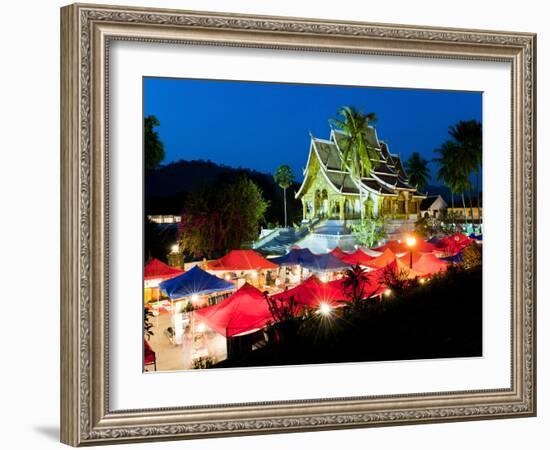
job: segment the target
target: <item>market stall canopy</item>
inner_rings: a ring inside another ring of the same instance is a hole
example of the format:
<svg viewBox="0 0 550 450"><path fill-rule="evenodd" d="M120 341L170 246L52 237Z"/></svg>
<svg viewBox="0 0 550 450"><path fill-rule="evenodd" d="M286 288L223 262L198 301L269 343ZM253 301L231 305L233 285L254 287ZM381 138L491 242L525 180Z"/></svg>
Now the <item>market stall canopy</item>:
<svg viewBox="0 0 550 450"><path fill-rule="evenodd" d="M396 260L397 256L389 248L385 250L381 255L369 261L367 261L365 265L373 269L380 269L385 267L389 264Z"/></svg>
<svg viewBox="0 0 550 450"><path fill-rule="evenodd" d="M315 255L309 249L305 248L303 249L293 249L286 255L279 257L268 260L282 266L293 265L297 265L312 264L315 259Z"/></svg>
<svg viewBox="0 0 550 450"><path fill-rule="evenodd" d="M376 258L375 257L367 254L360 249L357 249L354 253L350 254L346 254L342 257L340 259L345 262L351 265L360 265L365 266L367 262L372 260Z"/></svg>
<svg viewBox="0 0 550 450"><path fill-rule="evenodd" d="M343 261L333 255L329 253L320 255L314 255L313 261L306 261L301 263L302 267L303 267L315 272L333 272L345 270L351 265Z"/></svg>
<svg viewBox="0 0 550 450"><path fill-rule="evenodd" d="M165 281L159 284L161 291L172 299L177 299L187 297L194 295L203 295L235 289L235 285L208 273L196 266L191 269L183 274Z"/></svg>
<svg viewBox="0 0 550 450"><path fill-rule="evenodd" d="M201 321L220 334L226 337L230 337L252 332L264 327L269 323L274 321L267 301L263 294L257 289L246 282L238 291L226 299L215 305L193 311L196 320Z"/></svg>
<svg viewBox="0 0 550 450"><path fill-rule="evenodd" d="M372 249L379 252L386 252L384 251L389 250L391 251L395 254L399 254L407 252L409 250L407 246L404 242L400 242L395 240L390 240L383 245L379 247Z"/></svg>
<svg viewBox="0 0 550 450"><path fill-rule="evenodd" d="M313 275L297 286L288 290L274 295L269 298L289 303L293 299L303 309L304 307L317 309L321 303L326 303L334 307L340 306L340 302L345 300L345 296L341 284L328 283L324 283Z"/></svg>
<svg viewBox="0 0 550 450"><path fill-rule="evenodd" d="M390 270L397 274L403 273L407 279L422 278L427 276L428 274L414 269L414 264L412 270L408 265L404 264L400 259L396 258L395 260L386 266L384 270Z"/></svg>
<svg viewBox="0 0 550 450"><path fill-rule="evenodd" d="M378 251L384 251L389 248L393 253L399 255L410 251L410 247L406 243L393 240L394 241L389 241L384 245L373 250ZM431 242L425 240L412 234L417 239L412 249L424 253L430 253L438 249L438 245Z"/></svg>
<svg viewBox="0 0 550 450"><path fill-rule="evenodd" d="M145 265L144 270L144 280L157 279L167 279L172 278L179 275L183 273L183 271L179 269L170 266L164 263L157 259L153 258Z"/></svg>
<svg viewBox="0 0 550 450"><path fill-rule="evenodd" d="M344 257L349 255L349 254L345 252L339 247L336 247L329 253L336 257L340 259L341 259Z"/></svg>
<svg viewBox="0 0 550 450"><path fill-rule="evenodd" d="M409 266L410 264L411 253L410 251L403 255L399 258L405 265ZM420 251L413 250L412 253L413 267L416 262L421 258L424 253L418 252Z"/></svg>
<svg viewBox="0 0 550 450"><path fill-rule="evenodd" d="M430 274L434 274L447 269L447 262L442 260L438 258L432 253L419 253L417 258L415 258L413 253L413 270L421 273ZM406 255L399 259L404 264L408 267L409 265L409 257Z"/></svg>
<svg viewBox="0 0 550 450"><path fill-rule="evenodd" d="M233 250L218 260L211 261L206 269L216 271L244 271L270 269L276 269L278 265L268 260L253 250Z"/></svg>

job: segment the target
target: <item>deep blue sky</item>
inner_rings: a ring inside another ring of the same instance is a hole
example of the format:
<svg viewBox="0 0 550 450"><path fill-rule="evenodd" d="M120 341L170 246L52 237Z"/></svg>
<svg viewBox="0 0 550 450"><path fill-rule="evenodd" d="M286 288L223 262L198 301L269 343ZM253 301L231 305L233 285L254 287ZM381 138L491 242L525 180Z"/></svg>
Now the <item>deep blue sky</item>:
<svg viewBox="0 0 550 450"><path fill-rule="evenodd" d="M354 106L366 112L376 112L378 119L376 126L379 138L387 142L392 153L400 153L405 161L413 151L419 151L427 160L434 157L433 150L448 138L448 127L460 120L482 119L482 94L478 92L438 91L429 90L246 82L156 78L144 78L144 115L155 115L161 124L158 130L166 151L165 163L180 160L205 159L235 167L247 167L271 174L281 163L291 165L297 180L301 180L309 148L309 131L319 138L328 138L330 131L328 119L336 116L340 105Z"/></svg>

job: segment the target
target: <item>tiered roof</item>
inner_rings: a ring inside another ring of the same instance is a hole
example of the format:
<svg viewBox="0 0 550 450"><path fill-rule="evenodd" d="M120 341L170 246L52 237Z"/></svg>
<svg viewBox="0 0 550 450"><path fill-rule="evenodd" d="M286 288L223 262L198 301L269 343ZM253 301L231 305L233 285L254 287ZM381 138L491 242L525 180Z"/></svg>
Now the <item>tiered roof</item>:
<svg viewBox="0 0 550 450"><path fill-rule="evenodd" d="M377 158L371 159L373 167L368 177L363 177L360 183L363 190L385 196L397 196L400 190L411 192L413 196L422 198L426 196L417 191L410 183L399 155L390 153L387 144L378 140L376 130L370 126L366 135L367 144L378 152ZM317 138L311 135L310 151L306 168L304 172L304 182L295 197L300 198L307 181L310 164L312 156L318 160L321 172L334 189L344 194L359 195L360 184L352 179L349 170L342 167L342 152L339 143L345 135L342 131L333 129L328 140Z"/></svg>

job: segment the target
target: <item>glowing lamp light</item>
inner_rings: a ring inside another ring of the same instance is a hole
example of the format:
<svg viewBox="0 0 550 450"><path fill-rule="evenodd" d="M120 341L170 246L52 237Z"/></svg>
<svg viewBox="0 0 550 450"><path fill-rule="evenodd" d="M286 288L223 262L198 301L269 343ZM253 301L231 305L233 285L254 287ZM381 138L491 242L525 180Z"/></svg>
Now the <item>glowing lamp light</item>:
<svg viewBox="0 0 550 450"><path fill-rule="evenodd" d="M197 332L202 333L204 332L206 328L204 323L199 323L197 326Z"/></svg>
<svg viewBox="0 0 550 450"><path fill-rule="evenodd" d="M197 294L193 294L191 297L191 302L193 303L197 303L199 300L199 296Z"/></svg>
<svg viewBox="0 0 550 450"><path fill-rule="evenodd" d="M179 246L178 244L174 244L173 246L172 244L171 251L173 253L178 253L179 251Z"/></svg>
<svg viewBox="0 0 550 450"><path fill-rule="evenodd" d="M228 281L232 280L231 279L231 278L230 274L226 274L225 276L225 280Z"/></svg>
<svg viewBox="0 0 550 450"><path fill-rule="evenodd" d="M328 276L325 274L324 274L320 277L320 281L324 283L326 283L328 280Z"/></svg>
<svg viewBox="0 0 550 450"><path fill-rule="evenodd" d="M319 314L324 315L322 316L327 316L331 314L332 308L328 303L322 302L319 305Z"/></svg>
<svg viewBox="0 0 550 450"><path fill-rule="evenodd" d="M392 290L388 288L388 290L387 288L384 292L384 295L387 297L391 296L392 292Z"/></svg>
<svg viewBox="0 0 550 450"><path fill-rule="evenodd" d="M411 236L406 239L406 242L407 246L412 247L414 247L416 244L416 238Z"/></svg>
<svg viewBox="0 0 550 450"><path fill-rule="evenodd" d="M252 274L252 278L256 278L254 279L258 278L258 271L253 271Z"/></svg>
<svg viewBox="0 0 550 450"><path fill-rule="evenodd" d="M421 283L419 284L423 284L427 281L423 278L420 278L419 282Z"/></svg>

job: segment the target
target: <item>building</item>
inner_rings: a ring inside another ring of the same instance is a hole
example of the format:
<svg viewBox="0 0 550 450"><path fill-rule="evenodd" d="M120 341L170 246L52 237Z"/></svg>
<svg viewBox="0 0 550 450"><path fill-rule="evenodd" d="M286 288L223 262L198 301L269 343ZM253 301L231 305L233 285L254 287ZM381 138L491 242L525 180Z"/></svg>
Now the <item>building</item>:
<svg viewBox="0 0 550 450"><path fill-rule="evenodd" d="M444 217L448 209L448 205L445 201L441 195L435 195L433 196L429 196L422 200L420 204L420 212L422 217L427 218L440 218Z"/></svg>
<svg viewBox="0 0 550 450"><path fill-rule="evenodd" d="M351 176L349 169L342 167L342 151L338 144L345 135L339 130L332 130L328 140L318 138L311 136L308 159L304 174L304 180L296 196L302 203L304 220L310 221L314 219L332 219L347 220L360 218L362 200L367 217L383 217L393 219L409 219L418 217L420 210L420 202L427 197L410 185L399 155L391 154L386 143L378 140L376 131L372 126L366 136L368 145L376 149L379 155L378 161L372 160L373 168L368 176L358 180Z"/></svg>

